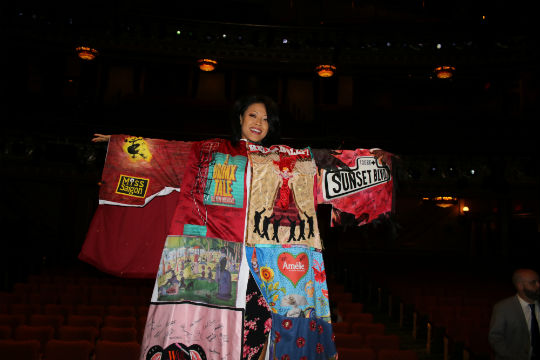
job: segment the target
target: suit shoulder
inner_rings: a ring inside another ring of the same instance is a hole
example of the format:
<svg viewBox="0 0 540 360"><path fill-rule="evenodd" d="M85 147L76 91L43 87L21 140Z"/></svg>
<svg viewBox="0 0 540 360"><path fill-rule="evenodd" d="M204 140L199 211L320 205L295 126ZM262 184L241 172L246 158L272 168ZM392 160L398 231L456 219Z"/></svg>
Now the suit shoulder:
<svg viewBox="0 0 540 360"><path fill-rule="evenodd" d="M505 308L510 306L514 306L519 303L518 302L518 301L515 295L501 300L496 303L495 302L494 308Z"/></svg>

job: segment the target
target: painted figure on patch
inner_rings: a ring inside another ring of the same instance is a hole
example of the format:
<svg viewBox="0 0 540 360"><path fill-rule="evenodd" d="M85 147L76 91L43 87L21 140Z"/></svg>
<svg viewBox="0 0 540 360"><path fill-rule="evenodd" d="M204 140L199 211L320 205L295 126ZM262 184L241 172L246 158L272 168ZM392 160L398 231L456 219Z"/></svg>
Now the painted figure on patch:
<svg viewBox="0 0 540 360"><path fill-rule="evenodd" d="M233 305L236 300L236 292L238 279L239 265L242 255L242 244L227 242L223 240L210 238L177 236L168 236L162 257L162 262L158 276L158 293L155 301L178 301L189 300L217 305Z"/></svg>

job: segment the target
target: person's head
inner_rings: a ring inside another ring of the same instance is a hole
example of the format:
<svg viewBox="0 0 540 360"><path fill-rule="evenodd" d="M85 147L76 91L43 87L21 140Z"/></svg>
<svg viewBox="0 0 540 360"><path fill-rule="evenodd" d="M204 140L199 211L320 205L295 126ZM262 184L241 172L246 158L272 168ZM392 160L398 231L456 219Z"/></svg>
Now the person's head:
<svg viewBox="0 0 540 360"><path fill-rule="evenodd" d="M271 98L261 95L251 95L243 97L236 101L234 105L231 119L232 131L232 141L237 142L241 139L246 139L252 142L259 143L266 145L270 145L279 138L279 130L280 124L278 106Z"/></svg>
<svg viewBox="0 0 540 360"><path fill-rule="evenodd" d="M512 280L515 287L517 291L519 296L524 300L530 303L534 302L536 300L540 300L540 285L539 276L534 270L528 269L517 269L513 274Z"/></svg>

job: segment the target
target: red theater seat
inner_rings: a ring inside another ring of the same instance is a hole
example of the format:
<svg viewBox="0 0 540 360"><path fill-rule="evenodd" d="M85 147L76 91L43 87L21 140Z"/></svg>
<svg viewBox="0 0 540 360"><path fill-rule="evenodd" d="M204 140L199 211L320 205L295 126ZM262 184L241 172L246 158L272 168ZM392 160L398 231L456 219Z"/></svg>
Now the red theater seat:
<svg viewBox="0 0 540 360"><path fill-rule="evenodd" d="M385 325L381 323L353 323L351 326L351 332L354 333L364 335L364 336L372 334L378 334L383 335L385 330Z"/></svg>
<svg viewBox="0 0 540 360"><path fill-rule="evenodd" d="M103 340L98 340L96 345L95 354L95 360L116 360L120 359L125 360L136 360L139 358L140 350L140 344L136 342L115 342Z"/></svg>
<svg viewBox="0 0 540 360"><path fill-rule="evenodd" d="M360 348L364 346L364 336L359 334L334 334L335 336L335 343L338 348Z"/></svg>
<svg viewBox="0 0 540 360"><path fill-rule="evenodd" d="M136 320L135 316L105 316L104 321L104 326L119 327L135 328L137 320Z"/></svg>
<svg viewBox="0 0 540 360"><path fill-rule="evenodd" d="M92 326L98 328L100 328L103 321L103 318L99 316L87 315L69 315L67 321L67 325L76 326Z"/></svg>
<svg viewBox="0 0 540 360"><path fill-rule="evenodd" d="M376 354L374 350L369 348L361 348L357 349L349 348L338 348L338 356L340 360L376 360Z"/></svg>
<svg viewBox="0 0 540 360"><path fill-rule="evenodd" d="M120 328L105 326L101 330L100 338L103 340L122 342L135 342L138 340L137 331L135 328L130 328L124 327Z"/></svg>
<svg viewBox="0 0 540 360"><path fill-rule="evenodd" d="M372 334L370 335L366 335L365 340L365 345L377 351L383 349L387 349L398 350L400 346L400 340L399 336L395 335L384 335Z"/></svg>
<svg viewBox="0 0 540 360"><path fill-rule="evenodd" d="M378 360L418 360L418 356L416 352L413 350L399 350L383 349L378 352Z"/></svg>
<svg viewBox="0 0 540 360"><path fill-rule="evenodd" d="M7 325L0 325L0 339L11 339L13 334L13 330L11 326Z"/></svg>
<svg viewBox="0 0 540 360"><path fill-rule="evenodd" d="M99 330L97 327L89 326L60 326L58 333L58 338L61 340L69 340L73 341L80 340L84 340L88 341L93 344L94 344L99 334Z"/></svg>
<svg viewBox="0 0 540 360"><path fill-rule="evenodd" d="M46 343L54 337L54 328L51 326L38 326L20 325L15 329L14 336L14 340L36 340L40 341L41 347L41 351L43 351Z"/></svg>
<svg viewBox="0 0 540 360"><path fill-rule="evenodd" d="M44 355L44 359L49 360L90 360L93 349L93 345L88 341L81 340L79 341L67 341L54 339L49 341L46 345Z"/></svg>
<svg viewBox="0 0 540 360"><path fill-rule="evenodd" d="M40 342L36 340L18 341L16 340L0 340L0 352L2 359L39 360L40 358Z"/></svg>

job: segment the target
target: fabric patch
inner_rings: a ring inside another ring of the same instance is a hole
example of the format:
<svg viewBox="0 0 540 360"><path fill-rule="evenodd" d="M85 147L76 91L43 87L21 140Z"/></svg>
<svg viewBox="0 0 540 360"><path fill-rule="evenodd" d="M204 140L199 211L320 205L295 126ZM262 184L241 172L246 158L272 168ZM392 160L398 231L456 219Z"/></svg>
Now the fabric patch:
<svg viewBox="0 0 540 360"><path fill-rule="evenodd" d="M148 188L150 181L149 179L140 178L121 174L119 178L118 184L116 188L115 193L123 195L136 197L143 198L146 196L146 192Z"/></svg>
<svg viewBox="0 0 540 360"><path fill-rule="evenodd" d="M290 317L318 317L330 322L330 314L328 298L328 291L324 264L321 252L305 247L292 247L261 246L257 247L246 247L246 256L254 278L273 313L279 314Z"/></svg>
<svg viewBox="0 0 540 360"><path fill-rule="evenodd" d="M184 224L183 234L187 236L198 236L205 237L207 232L207 228L204 226L200 225Z"/></svg>
<svg viewBox="0 0 540 360"><path fill-rule="evenodd" d="M180 191L187 161L192 148L193 142L172 141L144 138L122 135L112 135L108 144L107 155L103 172L99 194L100 204L120 204L130 206L143 206L156 196L166 195L174 191ZM122 182L121 175L126 176L131 184L129 178L147 180L147 184L143 191L139 190L132 184L127 185ZM140 196L143 192L145 196Z"/></svg>
<svg viewBox="0 0 540 360"><path fill-rule="evenodd" d="M188 300L217 305L234 306L236 302L239 269L242 256L242 244L213 238L178 236L168 236L163 251L156 281L157 285L157 298L152 301L181 301Z"/></svg>
<svg viewBox="0 0 540 360"><path fill-rule="evenodd" d="M276 314L272 314L271 353L271 359L335 359L337 354L336 347L333 338L332 325L320 319L291 318Z"/></svg>
<svg viewBox="0 0 540 360"><path fill-rule="evenodd" d="M194 144L186 166L186 172L184 176L184 183L170 228L169 235L182 235L185 224L205 226L207 230L206 237L223 239L229 241L244 242L244 235L247 200L248 196L245 177L247 166L247 152L245 142L234 144L222 139L213 139ZM216 156L220 160L221 170L217 170ZM213 176L220 178L220 185L216 185ZM232 194L233 198L224 196L225 193ZM215 185L221 189L216 193ZM232 182L233 174L236 181ZM240 166L241 161L246 165ZM219 199L220 203L213 203ZM226 162L227 168L223 167Z"/></svg>
<svg viewBox="0 0 540 360"><path fill-rule="evenodd" d="M231 156L228 154L218 153L214 153L213 158L209 166L206 188L204 199L204 203L208 205L228 206L231 207L242 208L244 200L244 169L248 159L244 156Z"/></svg>
<svg viewBox="0 0 540 360"><path fill-rule="evenodd" d="M243 309L229 308L225 309L197 304L184 303L180 304L154 304L150 305L142 342L140 360L160 358L157 354L161 353L161 359L198 359L197 355L204 359L203 355L210 360L232 359L236 360L241 358L241 352L243 321ZM185 357L173 357L171 356L184 354Z"/></svg>
<svg viewBox="0 0 540 360"><path fill-rule="evenodd" d="M252 167L252 183L250 193L250 205L248 214L247 235L246 243L251 246L258 244L291 244L312 246L320 250L321 246L315 209L314 188L316 169L309 149L293 149L286 146L274 146L267 148L258 145L248 144L248 154Z"/></svg>
<svg viewBox="0 0 540 360"><path fill-rule="evenodd" d="M387 154L383 161L379 160L370 150L364 149L344 150L333 156L350 169L343 168L330 170L320 170L317 185L317 203L327 203L332 205L332 219L331 226L348 225L361 225L366 224L376 219L380 216L389 213L392 209L393 181L391 167L391 154Z"/></svg>
<svg viewBox="0 0 540 360"><path fill-rule="evenodd" d="M123 151L127 154L129 159L132 161L143 161L150 162L152 159L152 154L147 143L144 138L140 137L135 137L131 136L124 139L124 143L122 147Z"/></svg>

